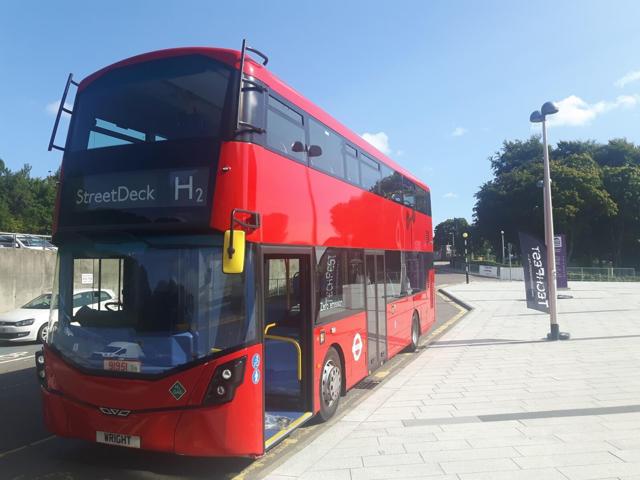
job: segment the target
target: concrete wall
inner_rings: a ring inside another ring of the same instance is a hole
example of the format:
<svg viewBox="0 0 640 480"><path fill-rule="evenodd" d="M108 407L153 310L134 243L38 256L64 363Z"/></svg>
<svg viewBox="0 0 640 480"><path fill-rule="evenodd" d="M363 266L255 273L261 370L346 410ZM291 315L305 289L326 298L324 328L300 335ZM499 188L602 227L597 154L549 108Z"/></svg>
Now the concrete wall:
<svg viewBox="0 0 640 480"><path fill-rule="evenodd" d="M14 309L24 304L44 292L51 291L56 260L56 252L18 248L0 248L0 312Z"/></svg>

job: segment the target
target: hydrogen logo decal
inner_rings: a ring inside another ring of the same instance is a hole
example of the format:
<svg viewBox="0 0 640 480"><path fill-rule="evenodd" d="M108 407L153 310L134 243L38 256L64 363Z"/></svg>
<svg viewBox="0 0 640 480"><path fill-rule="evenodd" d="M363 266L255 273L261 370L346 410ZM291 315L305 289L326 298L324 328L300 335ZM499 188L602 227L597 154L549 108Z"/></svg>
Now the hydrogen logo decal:
<svg viewBox="0 0 640 480"><path fill-rule="evenodd" d="M356 333L353 340L352 351L353 357L356 362L358 361L361 356L363 348L363 344L362 339L359 333Z"/></svg>
<svg viewBox="0 0 640 480"><path fill-rule="evenodd" d="M169 391L171 394L175 399L175 400L179 400L183 397L186 392L186 390L184 386L178 381L176 381L172 386Z"/></svg>
<svg viewBox="0 0 640 480"><path fill-rule="evenodd" d="M258 384L259 383L261 374L259 369L254 369L252 376L252 381L254 384Z"/></svg>
<svg viewBox="0 0 640 480"><path fill-rule="evenodd" d="M252 366L255 370L256 369L260 366L261 358L259 354L257 353L255 353L252 358Z"/></svg>

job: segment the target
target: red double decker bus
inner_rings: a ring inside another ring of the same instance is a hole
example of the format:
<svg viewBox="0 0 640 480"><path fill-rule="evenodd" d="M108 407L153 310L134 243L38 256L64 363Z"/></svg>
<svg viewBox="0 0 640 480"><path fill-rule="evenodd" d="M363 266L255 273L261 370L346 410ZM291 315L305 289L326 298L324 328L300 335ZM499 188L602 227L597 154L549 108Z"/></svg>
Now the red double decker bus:
<svg viewBox="0 0 640 480"><path fill-rule="evenodd" d="M344 393L404 348L412 348L434 321L434 282L429 188L270 73L263 53L244 45L241 51L211 48L183 48L147 53L108 66L76 84L70 75L65 91L78 86L72 111L62 101L50 147L64 150L53 240L59 248L48 340L36 360L42 388L46 426L56 435L115 445L199 456L258 456L314 415L330 419ZM63 111L72 114L64 148L54 144L58 120ZM255 61L246 52L263 58Z"/></svg>

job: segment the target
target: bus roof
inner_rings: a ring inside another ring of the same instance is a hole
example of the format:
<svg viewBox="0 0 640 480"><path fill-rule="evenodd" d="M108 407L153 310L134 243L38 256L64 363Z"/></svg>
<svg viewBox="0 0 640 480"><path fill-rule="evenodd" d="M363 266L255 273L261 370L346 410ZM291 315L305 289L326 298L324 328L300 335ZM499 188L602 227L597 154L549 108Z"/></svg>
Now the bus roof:
<svg viewBox="0 0 640 480"><path fill-rule="evenodd" d="M245 58L244 73L256 77L276 92L296 105L344 137L364 151L405 176L429 192L429 187L368 142L345 126L319 107L289 86L266 68L247 55ZM118 68L138 63L169 57L198 54L210 57L239 69L241 52L236 50L206 47L182 47L155 51L131 57L103 68L83 79L79 86L79 91L83 90L86 86L107 72Z"/></svg>

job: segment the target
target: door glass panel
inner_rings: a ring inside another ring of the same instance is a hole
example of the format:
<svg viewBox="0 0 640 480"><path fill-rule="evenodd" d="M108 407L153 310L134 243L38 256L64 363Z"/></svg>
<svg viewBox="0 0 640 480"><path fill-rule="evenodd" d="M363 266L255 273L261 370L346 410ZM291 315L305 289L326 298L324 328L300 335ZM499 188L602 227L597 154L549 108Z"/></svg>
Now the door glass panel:
<svg viewBox="0 0 640 480"><path fill-rule="evenodd" d="M295 257L291 256L265 257L265 293L264 297L265 325L264 345L265 365L265 407L269 425L274 422L287 421L280 413L289 411L296 412L308 411L304 397L302 368L305 364L304 357L308 351L305 347L305 329L309 322L308 293L308 256ZM279 430L274 427L266 427L266 436Z"/></svg>
<svg viewBox="0 0 640 480"><path fill-rule="evenodd" d="M267 291L265 297L265 305L266 325L273 323L278 327L284 327L288 326L297 328L299 326L301 306L302 301L301 297L300 280L300 260L297 258L274 258L268 259L267 272Z"/></svg>
<svg viewBox="0 0 640 480"><path fill-rule="evenodd" d="M372 370L377 366L378 351L377 334L377 295L375 269L375 256L370 255L366 255L366 275L367 315L368 361L369 369Z"/></svg>
<svg viewBox="0 0 640 480"><path fill-rule="evenodd" d="M378 361L383 362L386 358L386 312L384 272L384 255L376 255L376 274L377 294L378 316Z"/></svg>

